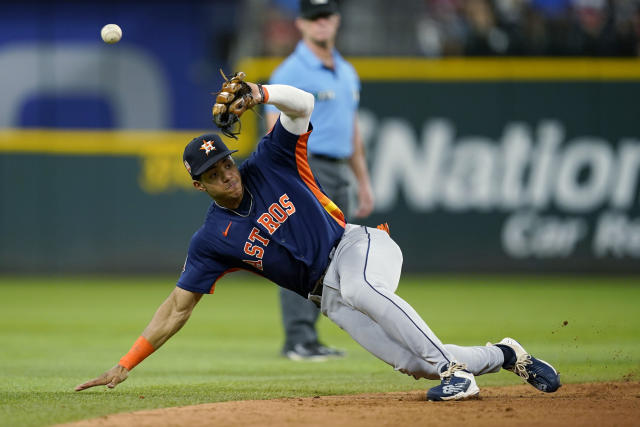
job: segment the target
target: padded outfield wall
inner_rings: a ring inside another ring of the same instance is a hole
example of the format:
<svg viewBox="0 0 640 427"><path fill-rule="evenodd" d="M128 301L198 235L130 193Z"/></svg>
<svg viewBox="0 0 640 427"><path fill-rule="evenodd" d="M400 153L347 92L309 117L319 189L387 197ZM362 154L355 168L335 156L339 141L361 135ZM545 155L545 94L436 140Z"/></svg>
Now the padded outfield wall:
<svg viewBox="0 0 640 427"><path fill-rule="evenodd" d="M640 130L637 101L640 97L640 64L627 60L481 60L361 59L352 60L364 79L360 113L377 205L374 215L364 222L370 225L389 220L393 235L404 249L406 270L426 272L638 272L640 252L639 188ZM176 271L182 263L190 235L199 225L208 202L191 190L180 160L182 145L203 129L143 130L3 129L0 133L2 182L1 255L0 268L4 271ZM258 117L250 114L245 118L244 137L237 143L243 156L250 152L254 139L263 131ZM258 59L237 65L250 75L265 78L278 59Z"/></svg>
<svg viewBox="0 0 640 427"><path fill-rule="evenodd" d="M404 251L406 270L428 272L583 272L632 273L640 271L639 165L640 161L640 62L636 59L452 59L438 60L387 58L353 58L353 62L363 81L360 113L361 125L367 146L372 181L377 207L368 224L389 220L394 238L399 241ZM253 75L268 75L278 61L263 59L247 61L239 66Z"/></svg>
<svg viewBox="0 0 640 427"><path fill-rule="evenodd" d="M363 82L360 115L377 205L374 215L363 222L369 226L388 220L394 237L404 250L406 272L640 272L639 174L640 162L640 60L457 59L353 58ZM82 25L67 25L74 16L61 10L57 19L28 23L27 13L18 6L2 19L0 35L0 176L0 272L34 273L143 272L180 272L190 236L200 225L209 201L192 190L181 161L182 146L193 136L212 129L209 115L212 92L219 87L218 65L230 69L211 46L212 32L193 30L209 25L203 17L224 13L225 1L206 6L196 2L188 14L176 12L185 6L177 2L159 4L152 21L142 6L123 16L116 9L84 14ZM246 156L264 129L258 116L249 113L244 119L242 139L229 143ZM266 80L281 58L245 60L233 68L245 70L251 79ZM123 22L125 37L118 45L106 46L98 38L98 29L105 22ZM171 20L173 45L154 30L158 17Z"/></svg>

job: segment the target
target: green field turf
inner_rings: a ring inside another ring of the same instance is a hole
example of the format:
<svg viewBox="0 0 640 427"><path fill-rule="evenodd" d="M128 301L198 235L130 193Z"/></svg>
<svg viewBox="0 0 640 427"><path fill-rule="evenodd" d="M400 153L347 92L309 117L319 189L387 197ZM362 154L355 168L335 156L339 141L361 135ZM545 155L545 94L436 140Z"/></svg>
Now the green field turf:
<svg viewBox="0 0 640 427"><path fill-rule="evenodd" d="M76 394L74 386L98 375L115 364L139 335L153 313L174 286L175 278L24 278L0 277L0 426L41 426L120 412L218 401L426 389L437 382L416 380L399 373L370 355L327 319L320 319L319 330L326 343L348 350L347 358L323 363L289 362L278 356L283 337L279 319L277 287L252 275L237 273L222 280L213 296L205 296L182 331L133 371L128 380L115 389L95 388ZM398 293L412 304L443 341L474 346L509 335L521 341L530 352L553 363L562 374L563 383L614 380L640 380L640 278L508 277L434 277L404 277ZM480 387L521 383L514 374L506 372L478 377Z"/></svg>

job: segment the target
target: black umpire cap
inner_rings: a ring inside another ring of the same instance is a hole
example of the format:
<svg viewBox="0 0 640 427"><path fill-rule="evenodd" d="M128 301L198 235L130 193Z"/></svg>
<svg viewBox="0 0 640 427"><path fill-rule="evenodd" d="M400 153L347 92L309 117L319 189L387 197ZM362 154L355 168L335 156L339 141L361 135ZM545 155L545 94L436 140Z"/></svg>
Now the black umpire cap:
<svg viewBox="0 0 640 427"><path fill-rule="evenodd" d="M212 167L215 163L229 155L239 150L229 150L217 134L203 134L190 141L185 148L183 156L183 162L188 172L194 180L203 173Z"/></svg>
<svg viewBox="0 0 640 427"><path fill-rule="evenodd" d="M326 16L338 13L338 6L336 0L300 0L299 4L300 10L300 16L305 19L313 20L314 19L322 16Z"/></svg>

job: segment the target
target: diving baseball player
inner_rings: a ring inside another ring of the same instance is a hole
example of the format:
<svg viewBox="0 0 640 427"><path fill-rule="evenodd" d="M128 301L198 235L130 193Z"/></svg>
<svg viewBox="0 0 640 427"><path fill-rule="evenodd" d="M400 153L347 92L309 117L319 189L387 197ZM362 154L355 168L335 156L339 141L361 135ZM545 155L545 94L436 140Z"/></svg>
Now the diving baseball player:
<svg viewBox="0 0 640 427"><path fill-rule="evenodd" d="M309 121L315 99L308 93L287 85L259 85L244 82L242 72L225 82L214 107L214 119L225 135L234 135L233 125L245 110L260 102L275 105L282 112L273 129L260 141L254 153L238 168L222 140L216 134L205 134L193 139L185 148L183 158L196 190L206 193L213 199L203 225L192 237L184 270L175 288L157 311L129 352L112 368L99 377L76 387L77 392L100 384L112 388L126 379L131 369L163 344L185 324L203 294L213 293L217 281L227 273L239 269L250 270L321 305L321 312L346 331L364 348L399 371L418 378L441 379L441 383L427 392L428 400L455 400L468 398L480 393L473 376L498 371L501 367L513 371L544 392L554 392L560 387L559 376L551 365L528 354L517 341L507 337L495 345L465 347L442 343L410 305L394 293L398 285L402 261L401 250L385 230L345 223L342 212L322 192L311 173L307 160L306 143L312 128Z"/></svg>

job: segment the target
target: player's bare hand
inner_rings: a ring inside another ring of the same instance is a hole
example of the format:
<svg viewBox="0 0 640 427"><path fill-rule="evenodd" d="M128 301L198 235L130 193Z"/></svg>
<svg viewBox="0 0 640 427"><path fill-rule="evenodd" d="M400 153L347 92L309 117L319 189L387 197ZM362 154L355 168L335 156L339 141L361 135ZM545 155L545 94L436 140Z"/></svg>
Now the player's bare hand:
<svg viewBox="0 0 640 427"><path fill-rule="evenodd" d="M119 365L117 365L112 368L104 373L99 377L92 380L79 385L75 387L75 391L81 391L95 386L104 385L111 389L115 387L120 383L126 380L128 376L129 371L125 368Z"/></svg>
<svg viewBox="0 0 640 427"><path fill-rule="evenodd" d="M252 91L251 95L258 103L262 103L264 100L262 95L259 89L257 84L249 82L245 82L248 84Z"/></svg>
<svg viewBox="0 0 640 427"><path fill-rule="evenodd" d="M373 210L374 204L374 200L372 191L370 186L360 186L358 194L358 199L359 203L357 211L355 213L355 217L359 218L363 218L369 216Z"/></svg>

